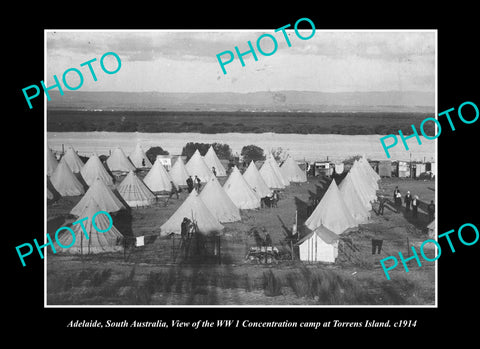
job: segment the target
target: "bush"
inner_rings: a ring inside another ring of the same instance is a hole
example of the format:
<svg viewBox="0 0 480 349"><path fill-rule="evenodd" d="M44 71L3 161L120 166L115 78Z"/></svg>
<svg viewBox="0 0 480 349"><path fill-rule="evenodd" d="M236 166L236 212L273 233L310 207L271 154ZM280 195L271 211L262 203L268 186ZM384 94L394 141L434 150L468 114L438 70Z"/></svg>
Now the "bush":
<svg viewBox="0 0 480 349"><path fill-rule="evenodd" d="M155 146L157 147L152 147L147 150L146 153L145 153L150 162L153 164L156 159L157 155L169 155L169 152L164 150L159 146Z"/></svg>
<svg viewBox="0 0 480 349"><path fill-rule="evenodd" d="M217 143L213 143L212 145L219 159L228 159L228 160L232 159L233 155L232 156L232 151L229 145L227 144Z"/></svg>
<svg viewBox="0 0 480 349"><path fill-rule="evenodd" d="M183 147L181 155L187 157L187 161L191 158L197 149L198 149L201 155L204 156L208 150L210 144L189 142Z"/></svg>
<svg viewBox="0 0 480 349"><path fill-rule="evenodd" d="M232 152L230 147L228 144L214 143L197 143L189 142L183 147L181 156L186 156L188 161L198 148L198 150L203 157L207 152L211 145L212 146L217 155L220 159L232 159Z"/></svg>
<svg viewBox="0 0 480 349"><path fill-rule="evenodd" d="M259 147L255 145L247 145L249 146L244 146L241 151L241 155L246 163L248 163L253 160L254 161L261 161L265 160L265 156L262 148Z"/></svg>
<svg viewBox="0 0 480 349"><path fill-rule="evenodd" d="M281 280L275 277L274 273L270 270L268 271L270 272L264 272L263 275L263 284L264 292L265 296L270 297L278 296L282 294L282 290L281 292L282 287Z"/></svg>

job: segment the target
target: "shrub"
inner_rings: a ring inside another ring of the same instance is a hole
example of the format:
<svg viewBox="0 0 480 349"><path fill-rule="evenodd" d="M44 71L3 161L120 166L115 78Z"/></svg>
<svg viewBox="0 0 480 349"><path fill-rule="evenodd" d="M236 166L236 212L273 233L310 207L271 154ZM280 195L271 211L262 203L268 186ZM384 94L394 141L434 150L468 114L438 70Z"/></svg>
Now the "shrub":
<svg viewBox="0 0 480 349"><path fill-rule="evenodd" d="M255 145L247 145L242 148L241 153L242 158L243 157L244 161L248 163L253 160L254 161L265 160L265 157L263 149Z"/></svg>
<svg viewBox="0 0 480 349"><path fill-rule="evenodd" d="M152 164L153 164L156 159L157 155L169 155L169 152L164 150L159 146L155 146L148 149L145 154Z"/></svg>
<svg viewBox="0 0 480 349"><path fill-rule="evenodd" d="M109 269L104 269L101 271L96 271L93 275L93 276L91 280L91 286L96 287L100 286L102 284L109 278L112 273L112 269L108 268Z"/></svg>
<svg viewBox="0 0 480 349"><path fill-rule="evenodd" d="M264 292L265 296L270 297L278 296L282 294L282 290L281 292L282 287L281 280L277 278L271 270L268 271L270 272L264 272L263 275L263 284Z"/></svg>
<svg viewBox="0 0 480 349"><path fill-rule="evenodd" d="M183 147L181 156L186 156L188 161L198 148L198 150L203 157L207 152L211 145L212 146L217 155L221 159L232 159L232 152L230 147L228 144L216 143L199 143L189 142Z"/></svg>

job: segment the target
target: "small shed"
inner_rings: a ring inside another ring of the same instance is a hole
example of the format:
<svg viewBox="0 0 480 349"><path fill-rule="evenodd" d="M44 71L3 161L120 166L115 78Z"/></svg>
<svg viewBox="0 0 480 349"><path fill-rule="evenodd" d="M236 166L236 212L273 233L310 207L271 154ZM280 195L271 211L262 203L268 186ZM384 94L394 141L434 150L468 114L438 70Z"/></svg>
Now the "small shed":
<svg viewBox="0 0 480 349"><path fill-rule="evenodd" d="M423 163L416 163L412 166L414 167L413 175L414 173L414 178L418 178L422 175L421 174L426 172L426 165Z"/></svg>
<svg viewBox="0 0 480 349"><path fill-rule="evenodd" d="M392 164L391 160L385 160L383 161L379 161L378 168L378 173L380 177L391 177L392 175Z"/></svg>
<svg viewBox="0 0 480 349"><path fill-rule="evenodd" d="M331 166L329 161L314 162L314 176L324 175L331 176L333 172L333 167Z"/></svg>
<svg viewBox="0 0 480 349"><path fill-rule="evenodd" d="M406 178L410 177L410 167L408 162L404 161L399 161L398 164L398 177L401 178Z"/></svg>
<svg viewBox="0 0 480 349"><path fill-rule="evenodd" d="M338 255L338 246L339 236L322 225L305 236L295 244L299 247L299 256L301 261L312 262L323 262L334 263L336 258Z"/></svg>

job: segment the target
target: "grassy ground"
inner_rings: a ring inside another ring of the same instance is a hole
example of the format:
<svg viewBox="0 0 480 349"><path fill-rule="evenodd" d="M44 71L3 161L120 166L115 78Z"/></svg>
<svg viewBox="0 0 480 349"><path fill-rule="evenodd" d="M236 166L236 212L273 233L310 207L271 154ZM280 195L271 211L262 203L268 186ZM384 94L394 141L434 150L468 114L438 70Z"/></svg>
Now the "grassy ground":
<svg viewBox="0 0 480 349"><path fill-rule="evenodd" d="M242 222L224 224L225 230L221 240L222 263L181 263L172 259L172 239L158 236L159 228L185 199L187 193L182 193L179 199L161 200L151 207L133 210L129 229L134 236L148 235L145 246L129 248L124 252L93 256L71 256L49 253L47 261L47 305L128 305L132 304L165 305L341 305L422 305L435 304L435 264L422 261L422 267L418 267L415 261L407 262L410 272L406 273L401 264L390 273L392 280L387 280L378 260L401 252L407 257L410 245L417 246L427 238L423 230L429 222L426 213L426 204L421 205L418 219L412 219L411 214L388 205L383 216L377 216L373 210L369 223L341 236L346 240L340 244L339 256L335 264L305 264L297 260L286 260L271 264L259 264L245 259L248 249L256 243L247 233L250 229L266 227L279 251L290 253L290 245L284 240L290 233L297 209L300 230L305 219L308 200L312 196L322 196L330 182L324 178L309 178L308 183L291 185L283 191L277 208L242 211ZM435 181L421 181L393 178L381 180L380 191L391 197L396 185L404 195L408 189L425 204L435 197ZM54 233L58 226L69 220L68 213L80 198L62 198L47 208L49 234ZM371 252L371 237L384 238L383 252L374 256ZM427 256L433 257L433 251L428 251Z"/></svg>

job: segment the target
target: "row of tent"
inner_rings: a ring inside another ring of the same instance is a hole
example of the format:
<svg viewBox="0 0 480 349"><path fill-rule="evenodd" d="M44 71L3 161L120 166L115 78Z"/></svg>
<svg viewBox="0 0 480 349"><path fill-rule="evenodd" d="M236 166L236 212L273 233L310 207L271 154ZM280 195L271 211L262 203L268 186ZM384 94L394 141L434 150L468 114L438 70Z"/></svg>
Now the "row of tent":
<svg viewBox="0 0 480 349"><path fill-rule="evenodd" d="M146 206L155 203L155 192L168 190L174 180L180 185L185 185L189 173L194 173L206 184L200 194L194 190L172 216L161 227L161 234L180 233L181 220L185 217L190 217L196 222L200 232L206 234L223 229L222 223L240 220L240 209L254 209L260 207L260 198L271 195L272 189L281 189L290 184L290 181L306 181L306 176L292 158L287 159L280 168L271 155L263 164L259 172L253 160L243 176L235 165L223 188L203 158L197 150L185 166L180 156L170 171L166 171L158 158L142 181L131 169L116 189L124 201L120 200L113 191L114 186L112 178L96 155L92 155L85 165L81 166L82 161L70 147L57 165L52 153L48 150L47 161L47 168L51 169L50 181L56 190L63 196L74 196L84 194L84 188L71 169L70 164L82 177L89 188L83 197L71 211L71 215L92 217L95 212L104 211L111 213L130 207ZM84 240L75 241L76 248L62 249L71 253L78 253L79 249L87 254L110 250L105 243L109 233L105 233L102 239L102 244L94 239L88 240L88 244L82 244ZM123 153L114 151L111 156L115 155L115 160L117 164L129 161ZM221 163L211 147L217 170L221 170ZM111 241L118 238L117 230L113 229ZM94 230L86 233L97 235Z"/></svg>
<svg viewBox="0 0 480 349"><path fill-rule="evenodd" d="M285 188L291 182L305 182L307 178L292 158L287 159L280 168L273 157L269 156L259 171L252 160L243 175L235 165L228 178L222 187L214 175L210 177L202 191L198 193L194 190L171 217L161 226L161 234L165 235L173 233L179 234L182 220L186 217L195 222L200 233L207 234L219 232L224 228L221 223L233 222L241 220L240 209L255 209L261 206L261 198L272 195L272 190ZM201 162L200 157L196 161Z"/></svg>
<svg viewBox="0 0 480 349"><path fill-rule="evenodd" d="M299 248L300 260L318 262L334 262L338 254L339 235L365 222L369 219L373 201L377 199L378 182L381 178L372 168L364 157L354 162L351 169L338 186L333 179L326 192L312 213L305 222L306 227L311 231L296 243Z"/></svg>
<svg viewBox="0 0 480 349"><path fill-rule="evenodd" d="M215 176L226 176L226 171L211 146L205 156L201 156L198 149L185 166L183 159L179 157L172 168L168 172L158 159L152 166L141 147L137 146L129 159L120 148L116 148L106 162L111 172L118 172L127 173L137 170L133 163L140 163L150 167L149 171L142 182L154 193L170 192L173 186L186 186L188 177L193 175L198 177L201 182L205 183ZM59 163L51 151L47 151L47 173L53 186L61 196L75 196L84 194L84 188L74 174L79 173L86 184L90 187L95 179L99 178L108 186L114 186L113 178L104 166L96 154L92 155L84 165L82 161L72 147L69 147ZM246 177L262 197L267 196L269 191L264 188L283 189L292 181L297 182L306 182L306 175L290 156L279 168L273 157L269 158L259 171L264 181L256 181L254 173L250 169ZM121 189L129 183L139 182L129 174L126 179L125 184L118 189ZM142 206L141 203L133 203L133 206ZM54 197L49 190L48 194L49 198ZM148 201L143 205L149 205Z"/></svg>
<svg viewBox="0 0 480 349"><path fill-rule="evenodd" d="M107 158L107 166L111 172L125 172L134 171L137 169L150 169L153 165L143 150L140 144L138 143L128 158L120 147L115 148L111 155ZM215 168L217 176L226 176L226 171L216 154L212 146L209 149L203 158L206 164L210 168ZM65 158L72 172L78 173L84 164L72 147L68 147L64 155ZM56 166L56 162L51 160L56 160L52 153L48 155L47 162L47 174L51 176Z"/></svg>

